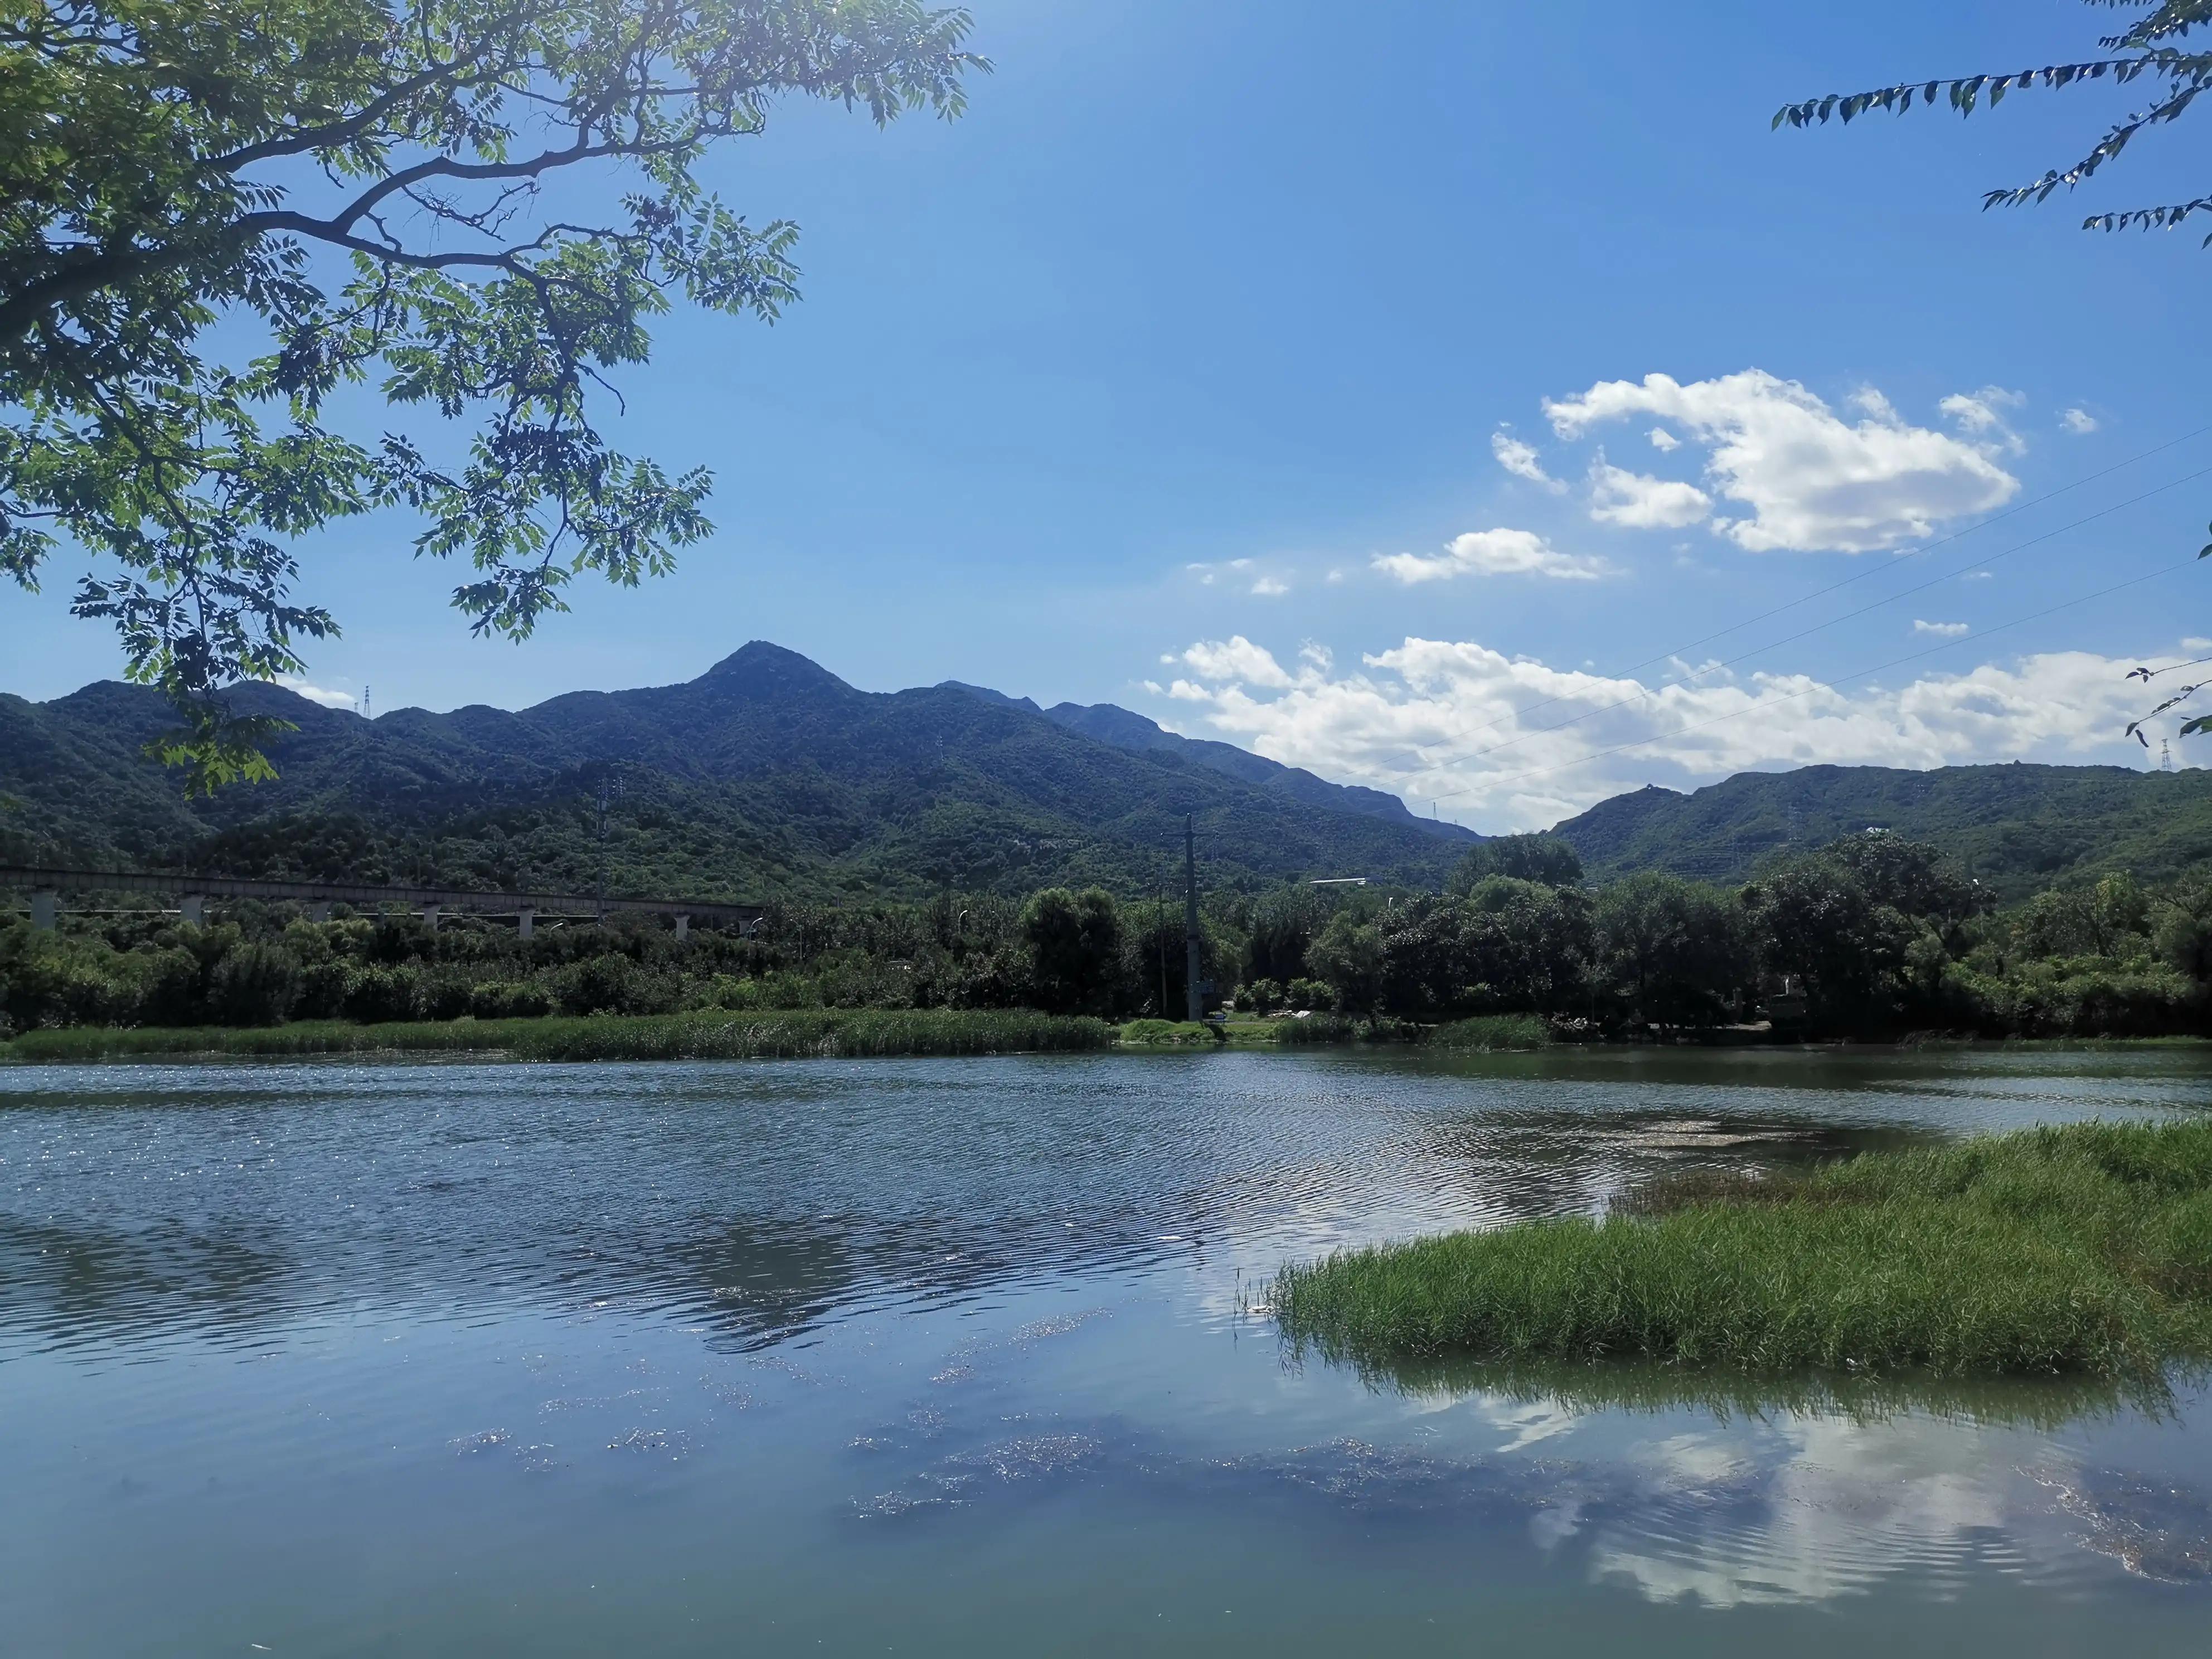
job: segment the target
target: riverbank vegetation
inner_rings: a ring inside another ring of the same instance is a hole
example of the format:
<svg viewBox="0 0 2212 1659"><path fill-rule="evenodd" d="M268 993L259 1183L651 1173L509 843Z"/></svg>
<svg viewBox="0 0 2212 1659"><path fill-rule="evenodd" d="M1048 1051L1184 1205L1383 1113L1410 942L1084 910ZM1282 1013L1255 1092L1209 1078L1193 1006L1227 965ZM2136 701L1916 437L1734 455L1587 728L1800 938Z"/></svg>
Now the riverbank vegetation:
<svg viewBox="0 0 2212 1659"><path fill-rule="evenodd" d="M1291 885L1206 897L1200 972L1238 1017L1267 1021L1276 1040L1316 1043L1358 1036L1422 1036L1458 1048L1522 1048L1559 1039L2012 1037L2134 1036L2212 1033L2212 881L2199 877L2153 890L2117 875L2001 908L1930 847L1868 833L1766 866L1749 884L1725 889L1650 873L1585 886L1571 847L1550 836L1509 837L1476 846L1441 892ZM955 892L921 904L775 905L750 934L700 928L681 940L659 920L543 921L529 940L507 919L452 916L434 930L411 915L308 920L296 906L237 903L207 927L189 927L149 906L67 915L59 932L38 933L21 918L0 924L0 1033L88 1026L274 1026L297 1020L373 1024L716 1012L1031 1010L1119 1023L1179 1019L1185 1011L1183 920L1178 905L1054 888L1020 900Z"/></svg>
<svg viewBox="0 0 2212 1659"><path fill-rule="evenodd" d="M2212 1120L2156 1125L2074 1124L1918 1150L1874 1152L1800 1176L1688 1178L1635 1195L1601 1221L1565 1218L1348 1252L1281 1273L1270 1300L1285 1334L1328 1356L1378 1369L1454 1357L1489 1362L1638 1361L1758 1375L1809 1370L1964 1377L2063 1373L2152 1379L2169 1364L2212 1362Z"/></svg>
<svg viewBox="0 0 2212 1659"><path fill-rule="evenodd" d="M0 1058L51 1062L191 1054L264 1057L344 1053L495 1053L522 1060L549 1061L781 1058L816 1056L963 1055L1102 1049L1115 1042L1115 1028L1097 1020L1013 1011L814 1011L757 1014L702 1013L676 1016L474 1019L364 1024L319 1020L258 1028L76 1028L30 1031L0 1048Z"/></svg>

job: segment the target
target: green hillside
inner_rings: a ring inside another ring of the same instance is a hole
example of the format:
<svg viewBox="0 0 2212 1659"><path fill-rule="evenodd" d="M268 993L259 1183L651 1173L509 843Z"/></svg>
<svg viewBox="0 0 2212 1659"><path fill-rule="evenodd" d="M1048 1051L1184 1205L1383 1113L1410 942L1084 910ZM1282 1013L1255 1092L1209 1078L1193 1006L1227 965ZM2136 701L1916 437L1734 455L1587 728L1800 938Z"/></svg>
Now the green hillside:
<svg viewBox="0 0 2212 1659"><path fill-rule="evenodd" d="M1816 847L1874 826L1942 847L2002 898L2014 899L2056 884L2122 870L2154 883L2212 862L2212 771L2140 772L2113 767L2068 767L2013 763L1915 770L1815 766L1785 773L1747 773L1686 795L1654 787L1610 799L1556 827L1575 846L1593 879L1654 869L1715 882L1740 881L1771 854Z"/></svg>
<svg viewBox="0 0 2212 1659"><path fill-rule="evenodd" d="M793 652L756 641L692 682L667 687L568 695L519 713L476 706L441 714L406 708L369 721L263 685L234 693L241 709L281 714L301 728L271 746L280 779L187 802L174 775L142 757L143 744L170 721L153 691L106 682L41 705L0 696L0 859L210 870L589 890L600 876L596 793L611 783L605 860L607 889L739 898L919 896L946 888L1021 892L1054 883L1099 884L1126 893L1146 892L1180 860L1183 814L1197 814L1205 872L1212 885L1254 885L1302 875L1358 875L1435 887L1461 850L1417 824L1315 805L1194 762L1171 748L1138 753L1066 728L1042 714L950 687L865 694Z"/></svg>

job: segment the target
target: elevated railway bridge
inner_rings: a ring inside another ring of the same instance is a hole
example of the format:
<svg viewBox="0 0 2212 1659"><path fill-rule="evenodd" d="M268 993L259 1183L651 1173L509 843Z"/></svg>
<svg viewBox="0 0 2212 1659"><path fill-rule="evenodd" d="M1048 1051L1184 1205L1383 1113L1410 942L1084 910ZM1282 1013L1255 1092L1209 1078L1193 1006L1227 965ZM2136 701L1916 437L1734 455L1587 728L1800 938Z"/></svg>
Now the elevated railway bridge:
<svg viewBox="0 0 2212 1659"><path fill-rule="evenodd" d="M326 920L337 903L378 913L392 908L412 910L434 928L446 912L514 919L523 938L530 938L538 919L601 920L617 912L671 917L678 938L685 937L693 921L752 933L765 912L759 905L659 896L586 895L552 892L503 892L420 885L245 878L141 871L94 870L54 866L0 865L0 890L27 893L33 927L51 931L65 908L90 911L96 907L79 902L99 895L136 894L155 896L187 923L202 925L210 900L238 899L301 902L315 920Z"/></svg>

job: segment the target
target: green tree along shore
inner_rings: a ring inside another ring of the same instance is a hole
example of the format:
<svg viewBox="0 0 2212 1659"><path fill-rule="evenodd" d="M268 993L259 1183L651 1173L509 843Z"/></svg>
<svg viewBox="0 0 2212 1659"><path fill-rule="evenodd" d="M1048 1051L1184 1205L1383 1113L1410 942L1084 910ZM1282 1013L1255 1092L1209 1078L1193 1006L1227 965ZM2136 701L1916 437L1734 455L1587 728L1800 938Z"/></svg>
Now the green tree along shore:
<svg viewBox="0 0 2212 1659"><path fill-rule="evenodd" d="M1377 1032L1520 1016L1515 1028L1581 1039L1735 1036L1887 1040L1917 1032L1992 1037L2198 1035L2212 1032L2212 881L2200 876L2152 888L2117 875L2000 906L1931 847L1872 832L1766 866L1742 885L1717 886L1651 872L1588 886L1571 848L1551 836L1508 837L1473 847L1441 891L1290 886L1209 896L1202 913L1202 974L1242 1012L1335 1014L1319 1030ZM1026 898L951 891L923 903L773 906L753 936L702 930L680 941L660 923L630 920L543 927L527 941L501 921L455 918L434 931L412 915L307 920L294 907L240 903L210 927L188 927L149 907L70 916L51 933L16 919L0 926L0 1018L8 1034L64 1028L271 1027L298 1020L380 1024L730 1012L1026 1010L1119 1022L1179 1014L1185 1003L1181 906L1053 887Z"/></svg>

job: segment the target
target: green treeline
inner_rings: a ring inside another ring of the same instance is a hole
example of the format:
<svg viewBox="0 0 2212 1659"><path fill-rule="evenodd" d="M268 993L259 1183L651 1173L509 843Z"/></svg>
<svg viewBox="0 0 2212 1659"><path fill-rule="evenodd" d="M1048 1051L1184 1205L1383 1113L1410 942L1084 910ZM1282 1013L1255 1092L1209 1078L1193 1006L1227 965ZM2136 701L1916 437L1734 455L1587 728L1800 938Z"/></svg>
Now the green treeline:
<svg viewBox="0 0 2212 1659"><path fill-rule="evenodd" d="M2154 890L2119 875L2002 908L1931 847L1870 833L1766 867L1742 886L1716 886L1650 873L1588 887L1571 848L1551 836L1512 836L1474 847L1441 892L1291 885L1206 897L1200 969L1213 1007L1338 1015L1316 1030L1516 1017L1571 1036L1643 1036L1771 1021L1778 1034L1873 1039L1926 1030L1979 1036L2149 1036L2212 1030L2212 882L2200 877ZM455 917L434 931L411 915L307 921L292 906L238 903L210 927L188 927L151 908L66 915L58 932L37 933L20 918L0 925L0 1023L8 1033L66 1027L264 1027L296 1020L372 1024L793 1010L1031 1010L1108 1019L1180 1018L1185 1010L1183 920L1180 904L1050 888L1024 900L957 892L910 904L775 906L751 936L701 929L684 940L649 918L549 926L525 941L508 921Z"/></svg>

